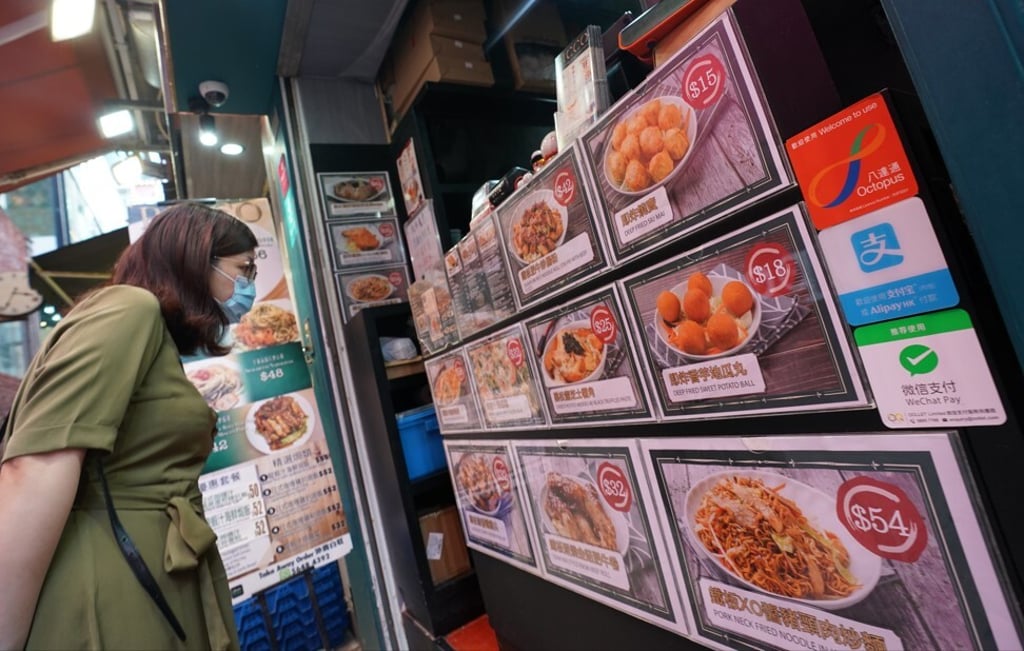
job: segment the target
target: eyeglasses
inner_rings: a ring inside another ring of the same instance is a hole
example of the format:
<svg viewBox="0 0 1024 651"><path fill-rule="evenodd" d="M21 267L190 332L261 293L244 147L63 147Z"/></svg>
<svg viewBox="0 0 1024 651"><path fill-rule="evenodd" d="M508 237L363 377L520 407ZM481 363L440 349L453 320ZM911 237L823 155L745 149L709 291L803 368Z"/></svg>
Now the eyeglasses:
<svg viewBox="0 0 1024 651"><path fill-rule="evenodd" d="M257 265L252 261L244 263L238 263L231 260L227 261L232 262L237 266L237 268L246 279L251 282L255 281L258 272ZM211 259L215 261L220 260L226 260L228 259L215 256Z"/></svg>

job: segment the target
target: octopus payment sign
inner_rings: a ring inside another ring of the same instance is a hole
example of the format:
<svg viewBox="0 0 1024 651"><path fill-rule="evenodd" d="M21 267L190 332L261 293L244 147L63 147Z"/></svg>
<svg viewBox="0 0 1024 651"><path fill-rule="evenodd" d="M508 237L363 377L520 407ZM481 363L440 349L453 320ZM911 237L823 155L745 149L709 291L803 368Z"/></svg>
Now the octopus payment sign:
<svg viewBox="0 0 1024 651"><path fill-rule="evenodd" d="M796 177L806 200L809 213L817 229L824 229L884 207L917 194L918 186L895 124L882 94L875 94L789 139L786 144Z"/></svg>

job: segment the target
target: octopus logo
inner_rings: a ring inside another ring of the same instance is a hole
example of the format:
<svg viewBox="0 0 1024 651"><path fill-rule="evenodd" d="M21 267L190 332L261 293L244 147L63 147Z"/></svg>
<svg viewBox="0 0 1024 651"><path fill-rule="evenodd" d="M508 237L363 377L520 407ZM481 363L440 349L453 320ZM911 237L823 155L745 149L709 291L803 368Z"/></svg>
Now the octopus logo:
<svg viewBox="0 0 1024 651"><path fill-rule="evenodd" d="M863 128L855 137L851 147L849 156L822 169L813 177L808 188L808 199L817 207L832 208L844 203L855 191L860 175L861 161L879 149L885 141L886 133L885 127L879 123L873 123ZM820 197L819 187L824 180L834 176L832 172L846 165L846 177L838 194L832 200L827 200ZM865 142L870 133L871 139Z"/></svg>

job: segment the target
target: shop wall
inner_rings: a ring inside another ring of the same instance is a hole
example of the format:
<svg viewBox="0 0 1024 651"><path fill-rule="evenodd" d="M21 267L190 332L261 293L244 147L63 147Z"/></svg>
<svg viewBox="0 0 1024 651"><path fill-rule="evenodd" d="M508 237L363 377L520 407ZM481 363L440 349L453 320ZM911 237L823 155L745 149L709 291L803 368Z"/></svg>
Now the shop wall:
<svg viewBox="0 0 1024 651"><path fill-rule="evenodd" d="M296 81L298 99L307 128L307 141L311 143L338 144L387 144L388 140L382 110L373 84L354 80L301 78Z"/></svg>

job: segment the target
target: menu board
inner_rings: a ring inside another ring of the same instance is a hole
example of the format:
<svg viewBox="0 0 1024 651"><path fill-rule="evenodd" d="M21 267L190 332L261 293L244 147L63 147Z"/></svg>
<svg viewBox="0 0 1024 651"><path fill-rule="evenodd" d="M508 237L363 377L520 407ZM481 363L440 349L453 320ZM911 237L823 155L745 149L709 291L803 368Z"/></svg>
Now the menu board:
<svg viewBox="0 0 1024 651"><path fill-rule="evenodd" d="M514 468L511 451L507 443L491 441L446 441L445 446L457 501L468 546L533 573L539 573L532 540L528 527L528 518L523 503L523 492Z"/></svg>
<svg viewBox="0 0 1024 651"><path fill-rule="evenodd" d="M425 361L425 370L436 410L438 422L442 434L461 431L483 430L482 416L473 389L469 374L469 366L463 350L459 349L454 352Z"/></svg>
<svg viewBox="0 0 1024 651"><path fill-rule="evenodd" d="M793 183L767 107L730 9L650 75L643 84L617 102L580 140L597 199L604 214L612 255L618 262L669 242L789 187Z"/></svg>
<svg viewBox="0 0 1024 651"><path fill-rule="evenodd" d="M407 302L409 281L407 267L402 264L392 266L368 268L335 274L335 280L343 310L343 315L347 320L366 307Z"/></svg>
<svg viewBox="0 0 1024 651"><path fill-rule="evenodd" d="M356 266L381 265L404 261L405 256L402 242L398 235L398 220L393 218L360 221L328 222L329 239L332 247L334 268L339 269Z"/></svg>
<svg viewBox="0 0 1024 651"><path fill-rule="evenodd" d="M415 280L422 280L434 269L441 266L443 254L435 216L433 209L433 200L422 202L419 212L412 213L403 226L407 246Z"/></svg>
<svg viewBox="0 0 1024 651"><path fill-rule="evenodd" d="M384 171L367 172L323 173L316 174L323 204L324 214L328 219L360 215L395 215L395 209L388 172Z"/></svg>
<svg viewBox="0 0 1024 651"><path fill-rule="evenodd" d="M439 264L435 269L427 272L422 279L415 281L409 286L408 295L415 328L423 351L428 354L437 353L458 341L455 312L447 278Z"/></svg>
<svg viewBox="0 0 1024 651"><path fill-rule="evenodd" d="M517 309L507 268L504 261L498 227L495 215L489 215L477 221L471 234L475 239L482 267L486 278L488 294L495 319L500 321L513 315Z"/></svg>
<svg viewBox="0 0 1024 651"><path fill-rule="evenodd" d="M551 161L523 187L498 208L498 218L512 284L518 303L523 306L558 293L576 281L591 276L608 265L600 243L602 239L598 233L597 219L586 197L579 154L574 147Z"/></svg>
<svg viewBox="0 0 1024 651"><path fill-rule="evenodd" d="M526 325L531 354L535 357L552 424L594 423L653 420L653 414L634 349L628 335L628 328L620 301L613 287L606 287L529 321Z"/></svg>
<svg viewBox="0 0 1024 651"><path fill-rule="evenodd" d="M734 648L882 650L983 649L1021 649L1019 609L1008 601L999 561L990 547L987 525L975 508L973 489L954 433L852 435L779 438L730 437L641 440L660 504L657 510L673 544L680 584L689 592L695 632L702 639Z"/></svg>
<svg viewBox="0 0 1024 651"><path fill-rule="evenodd" d="M410 138L403 147L397 159L396 163L406 214L412 215L418 211L425 201L423 193L422 181L418 166L415 147L413 138Z"/></svg>
<svg viewBox="0 0 1024 651"><path fill-rule="evenodd" d="M538 538L539 557L545 578L620 611L680 633L685 632L685 622L670 568L663 563L668 557L658 523L650 520L646 506L651 499L633 442L618 440L514 441L516 455Z"/></svg>
<svg viewBox="0 0 1024 651"><path fill-rule="evenodd" d="M646 362L664 418L682 418L805 411L869 406L865 391L801 207L794 206L621 281L642 356Z"/></svg>
<svg viewBox="0 0 1024 651"><path fill-rule="evenodd" d="M509 429L535 427L546 423L544 408L541 401L537 379L526 349L525 337L520 326L515 325L487 338L470 344L466 348L474 388L482 410L486 428Z"/></svg>

